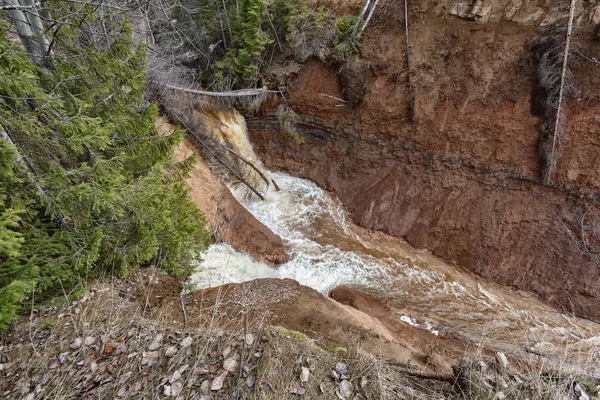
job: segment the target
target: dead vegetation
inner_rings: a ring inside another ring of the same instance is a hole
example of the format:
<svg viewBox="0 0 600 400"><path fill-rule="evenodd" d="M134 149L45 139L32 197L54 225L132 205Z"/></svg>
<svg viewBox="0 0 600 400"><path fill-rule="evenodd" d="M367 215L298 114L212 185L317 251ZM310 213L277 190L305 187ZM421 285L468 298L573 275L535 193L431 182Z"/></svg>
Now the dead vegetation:
<svg viewBox="0 0 600 400"><path fill-rule="evenodd" d="M283 104L278 107L277 112L277 117L279 125L280 132L284 134L289 141L294 144L300 144L304 143L304 139L299 133L296 128L298 120L297 114L290 108Z"/></svg>
<svg viewBox="0 0 600 400"><path fill-rule="evenodd" d="M98 399L102 398L153 399L166 398L204 400L209 399L442 399L468 400L499 399L561 399L585 400L597 395L599 380L584 379L567 374L534 370L514 372L507 358L500 353L493 359L475 355L455 368L453 376L439 376L371 354L358 342L351 347L327 349L319 342L299 332L267 324L260 312L260 304L251 302L240 292L230 300L246 306L234 314L218 297L203 309L187 308L187 315L195 322L186 326L186 306L178 293L182 287L151 268L129 279L96 281L77 301L65 301L39 308L5 332L0 347L0 397L8 399Z"/></svg>

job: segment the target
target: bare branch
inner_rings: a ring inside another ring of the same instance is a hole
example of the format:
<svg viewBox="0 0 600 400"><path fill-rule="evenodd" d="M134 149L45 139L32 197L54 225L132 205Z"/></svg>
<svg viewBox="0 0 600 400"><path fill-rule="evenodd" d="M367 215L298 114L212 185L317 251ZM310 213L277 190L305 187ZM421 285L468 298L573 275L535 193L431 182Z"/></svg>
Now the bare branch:
<svg viewBox="0 0 600 400"><path fill-rule="evenodd" d="M217 97L243 97L256 96L261 95L267 93L281 93L277 90L255 89L247 89L231 91L223 92L212 92L192 89L175 86L169 84L165 84L165 87L169 89L176 90L188 93L206 96Z"/></svg>

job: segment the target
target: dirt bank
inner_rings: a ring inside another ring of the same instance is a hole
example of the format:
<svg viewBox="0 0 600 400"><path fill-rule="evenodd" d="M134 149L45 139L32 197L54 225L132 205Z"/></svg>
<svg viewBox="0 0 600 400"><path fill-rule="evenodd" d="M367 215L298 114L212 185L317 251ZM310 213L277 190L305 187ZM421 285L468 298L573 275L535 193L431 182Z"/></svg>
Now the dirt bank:
<svg viewBox="0 0 600 400"><path fill-rule="evenodd" d="M275 234L248 212L234 197L226 186L214 175L201 157L197 155L197 160L186 183L191 199L204 213L207 226L213 234L215 241L228 243L236 250L247 253L256 259L272 265L277 265L288 261L289 257L279 236ZM178 159L185 159L198 151L187 137L178 149Z"/></svg>
<svg viewBox="0 0 600 400"><path fill-rule="evenodd" d="M535 292L545 300L565 310L600 320L600 286L597 248L600 236L598 221L600 178L596 164L600 156L598 115L600 111L600 72L598 65L582 58L571 64L579 94L567 101L565 134L558 139L562 150L550 185L542 185L540 156L538 150L540 117L532 114L533 74L535 69L530 52L530 41L544 31L536 26L556 19L556 13L542 2L528 2L512 14L508 1L485 2L492 8L454 13L448 2L424 2L412 5L409 13L411 42L410 51L414 115L409 110L402 2L393 1L380 9L366 33L361 52L363 77L365 95L356 107L323 95L344 98L338 66L328 66L315 60L307 62L291 83L285 99L299 115L298 129L305 143L294 145L278 132L274 101L265 107L261 116L249 119L248 125L255 148L268 167L311 179L340 196L357 224L403 238L415 247L428 249L448 261L467 267L483 277ZM580 55L599 54L600 44L594 40L594 9L582 9L577 12L578 23L589 28L577 31L576 40Z"/></svg>

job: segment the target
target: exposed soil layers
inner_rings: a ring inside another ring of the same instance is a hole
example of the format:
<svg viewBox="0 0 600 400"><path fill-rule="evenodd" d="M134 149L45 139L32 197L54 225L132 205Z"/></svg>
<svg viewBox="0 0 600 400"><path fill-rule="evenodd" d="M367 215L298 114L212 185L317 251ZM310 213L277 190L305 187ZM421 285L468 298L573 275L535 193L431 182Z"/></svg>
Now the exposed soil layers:
<svg viewBox="0 0 600 400"><path fill-rule="evenodd" d="M600 236L597 225L600 190L600 71L598 64L582 59L571 63L579 94L566 103L566 128L559 136L560 157L550 185L542 185L538 148L540 118L531 113L534 67L529 54L529 42L544 30L508 21L488 22L503 17L496 6L510 1L482 2L494 6L486 18L466 13L461 19L435 1L410 5L410 54L414 99L414 118L409 114L404 28L402 2L392 1L380 9L365 33L361 57L368 65L364 73L365 95L356 107L320 94L341 98L345 97L337 67L310 60L292 80L286 98L290 107L299 114L298 132L304 137L304 144L291 144L279 130L274 112L278 100L265 105L262 114L247 121L255 149L268 167L310 179L339 195L357 224L405 239L415 247L422 248L495 281L533 291L553 305L600 320L600 271L596 249ZM592 28L577 30L575 38L579 53L592 57L599 55L600 43L593 41L594 9L578 12L578 24ZM549 9L534 17L521 9L519 22L538 24L553 17Z"/></svg>

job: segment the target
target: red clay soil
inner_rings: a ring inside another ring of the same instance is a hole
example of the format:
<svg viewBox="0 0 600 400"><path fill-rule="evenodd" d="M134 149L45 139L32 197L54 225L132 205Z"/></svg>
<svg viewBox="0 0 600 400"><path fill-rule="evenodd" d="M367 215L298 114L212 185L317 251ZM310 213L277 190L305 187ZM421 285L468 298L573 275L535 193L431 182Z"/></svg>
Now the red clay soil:
<svg viewBox="0 0 600 400"><path fill-rule="evenodd" d="M211 230L215 239L220 242L226 242L239 251L247 253L257 260L273 265L277 265L288 261L289 257L279 236L275 234L248 212L234 197L226 186L214 175L201 157L197 156L197 160L186 183L191 200L202 210L205 216L207 228ZM191 156L198 149L186 138L177 151L177 158L181 160Z"/></svg>
<svg viewBox="0 0 600 400"><path fill-rule="evenodd" d="M400 320L394 309L383 304L379 299L351 288L341 287L334 290L333 300L308 287L300 285L297 281L289 279L258 279L253 281L237 284L229 284L214 288L194 292L188 295L186 305L189 326L202 324L207 315L213 318L209 308L216 303L225 316L234 326L243 315L247 315L248 320L264 319L268 324L281 326L304 334L322 345L332 349L336 347L354 347L359 343L363 349L395 361L422 369L450 376L452 372L452 365L456 365L464 355L470 343L452 335L448 336L436 336L432 332L412 326ZM359 299L358 303L348 304L343 301L337 301L341 291L355 299Z"/></svg>
<svg viewBox="0 0 600 400"><path fill-rule="evenodd" d="M357 224L403 238L417 248L425 248L448 261L456 263L497 282L529 290L559 308L600 320L600 223L600 175L597 164L600 159L600 70L597 64L582 59L571 64L579 94L567 100L565 132L559 139L561 152L551 185L542 184L538 147L540 118L531 113L533 65L529 52L529 42L543 31L535 27L508 22L479 24L427 9L429 2L411 4L411 74L415 101L412 121L409 113L402 2L394 1L377 12L365 35L360 57L369 64L364 81L366 92L358 106L349 106L323 94L344 98L337 67L314 60L307 62L291 82L286 97L289 106L299 114L297 129L304 139L303 145L292 144L279 132L274 112L277 99L266 105L261 115L247 121L253 144L266 166L310 179L339 196ZM600 54L600 46L591 30L577 30L576 39L581 54Z"/></svg>

